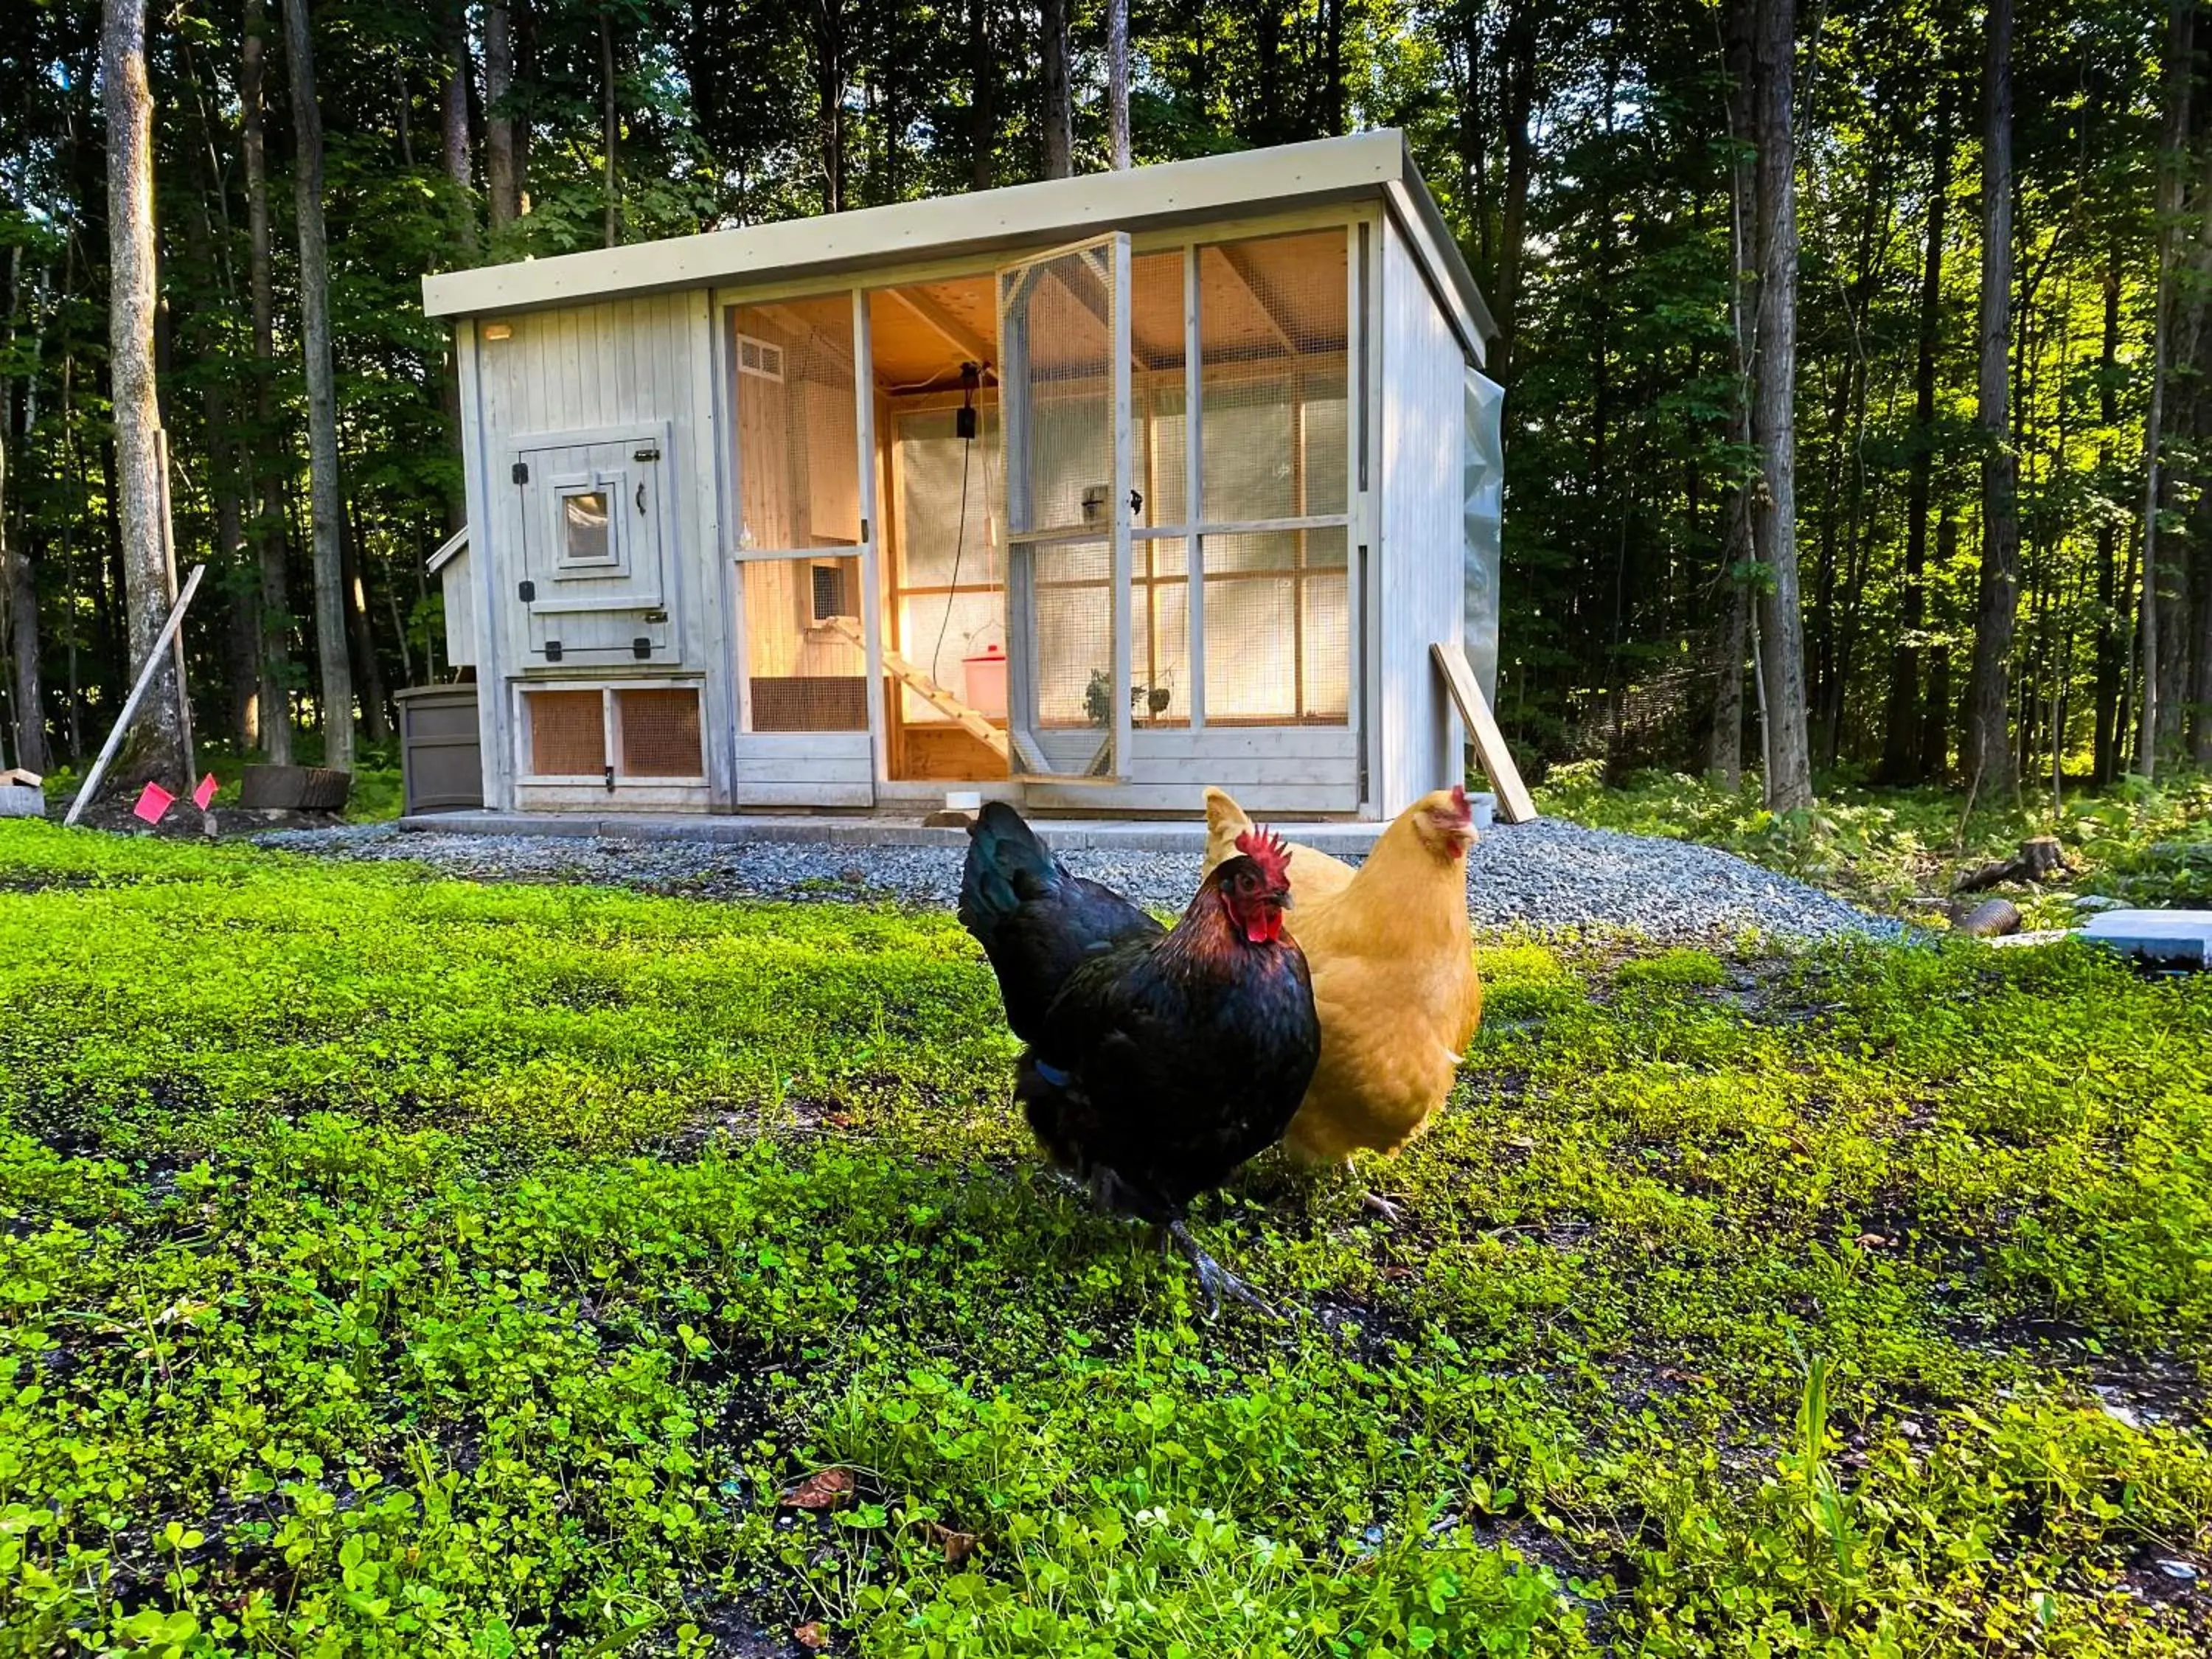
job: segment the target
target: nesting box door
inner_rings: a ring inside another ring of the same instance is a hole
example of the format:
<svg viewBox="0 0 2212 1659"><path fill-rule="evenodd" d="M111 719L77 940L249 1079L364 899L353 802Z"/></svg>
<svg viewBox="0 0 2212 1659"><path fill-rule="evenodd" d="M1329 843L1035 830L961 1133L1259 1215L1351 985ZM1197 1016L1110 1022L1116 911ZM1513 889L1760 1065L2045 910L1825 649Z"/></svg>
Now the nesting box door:
<svg viewBox="0 0 2212 1659"><path fill-rule="evenodd" d="M1004 267L998 274L1001 402L1008 538L1008 709L1012 771L1040 779L1104 783L1119 781L1128 750L1132 719L1129 641L1131 605L1130 244L1119 233Z"/></svg>
<svg viewBox="0 0 2212 1659"><path fill-rule="evenodd" d="M514 454L510 478L520 499L523 556L513 593L526 618L526 660L531 665L610 665L628 662L672 664L681 653L669 606L666 569L673 548L666 525L668 438L664 427L546 434L521 440Z"/></svg>

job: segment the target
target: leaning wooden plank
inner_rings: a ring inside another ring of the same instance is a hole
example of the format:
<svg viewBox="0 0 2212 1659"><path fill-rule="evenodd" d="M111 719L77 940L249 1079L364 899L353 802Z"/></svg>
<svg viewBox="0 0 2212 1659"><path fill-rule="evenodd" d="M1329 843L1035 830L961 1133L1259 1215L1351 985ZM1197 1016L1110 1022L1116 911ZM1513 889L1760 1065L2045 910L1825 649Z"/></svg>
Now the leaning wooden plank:
<svg viewBox="0 0 2212 1659"><path fill-rule="evenodd" d="M73 826L97 789L149 688L153 677L177 634L187 608L204 575L205 565L194 566L145 662L120 714L64 818L64 826ZM184 686L179 679L179 696L184 696Z"/></svg>
<svg viewBox="0 0 2212 1659"><path fill-rule="evenodd" d="M1533 821L1540 815L1516 767L1502 733L1480 690L1461 641L1456 639L1431 644L1431 654L1470 733L1480 764L1498 793L1500 816L1508 824Z"/></svg>

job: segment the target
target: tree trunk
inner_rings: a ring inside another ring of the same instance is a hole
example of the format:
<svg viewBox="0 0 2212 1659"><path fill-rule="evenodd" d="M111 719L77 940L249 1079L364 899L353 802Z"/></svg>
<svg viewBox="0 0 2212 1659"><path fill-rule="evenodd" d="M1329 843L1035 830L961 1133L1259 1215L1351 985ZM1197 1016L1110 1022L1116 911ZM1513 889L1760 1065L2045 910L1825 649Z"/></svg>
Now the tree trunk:
<svg viewBox="0 0 2212 1659"><path fill-rule="evenodd" d="M156 282L154 210L152 107L144 49L145 0L106 0L102 32L102 84L106 109L110 283L110 380L115 436L114 499L125 598L130 675L135 678L153 653L176 594L167 549L154 351ZM186 783L185 723L173 665L165 661L155 672L119 782L158 780L171 787Z"/></svg>
<svg viewBox="0 0 2212 1659"><path fill-rule="evenodd" d="M1492 351L1489 372L1502 384L1508 384L1515 335L1515 323L1524 253L1525 226L1533 170L1533 149L1529 130L1534 101L1538 33L1533 0L1516 0L1505 29L1505 172L1498 258L1495 316L1500 331Z"/></svg>
<svg viewBox="0 0 2212 1659"><path fill-rule="evenodd" d="M6 489L8 456L22 454L29 430L35 424L33 404L42 353L41 324L33 311L33 348L26 371L26 395L19 399L11 380L0 380L0 612L8 618L3 646L12 670L8 689L11 697L16 765L43 775L50 767L40 679L40 643L35 573L22 513L13 514L14 536ZM22 247L10 249L8 312L9 356L15 345L15 318L21 311Z"/></svg>
<svg viewBox="0 0 2212 1659"><path fill-rule="evenodd" d="M1795 0L1755 0L1753 101L1757 150L1755 240L1759 276L1752 423L1764 484L1753 501L1753 536L1764 571L1758 598L1770 763L1765 783L1767 805L1778 812L1802 809L1813 804L1802 624L1796 532L1794 432L1798 238L1796 208L1792 88Z"/></svg>
<svg viewBox="0 0 2212 1659"><path fill-rule="evenodd" d="M847 81L842 0L813 0L810 9L816 82L817 132L825 213L842 211L846 204L847 164L844 100Z"/></svg>
<svg viewBox="0 0 2212 1659"><path fill-rule="evenodd" d="M611 14L603 7L599 16L600 64L603 94L603 138L605 161L605 246L611 247L620 245L620 218L617 164L619 122L615 52Z"/></svg>
<svg viewBox="0 0 2212 1659"><path fill-rule="evenodd" d="M351 502L347 516L348 532L343 539L343 588L347 601L347 623L362 692L362 723L368 742L380 744L389 738L386 690L373 636L369 601L365 583L366 542L360 523L357 502Z"/></svg>
<svg viewBox="0 0 2212 1659"><path fill-rule="evenodd" d="M310 514L313 553L315 618L324 720L325 767L350 770L354 758L353 688L347 647L338 445L329 303L329 272L323 205L323 149L307 0L283 0L292 106L298 151L295 175L301 274L301 301L308 410Z"/></svg>
<svg viewBox="0 0 2212 1659"><path fill-rule="evenodd" d="M1944 246L1954 143L1951 116L1952 85L1947 76L1941 86L1936 114L1935 149L1920 295L1915 374L1914 434L1908 473L1905 545L1898 641L1893 657L1881 773L1886 782L1903 784L1921 781L1923 755L1919 732L1920 655L1917 640L1926 622L1926 562L1936 441L1936 358L1940 340Z"/></svg>
<svg viewBox="0 0 2212 1659"><path fill-rule="evenodd" d="M264 100L265 50L264 0L245 0L243 41L239 79L249 228L249 282L254 336L255 426L252 464L262 635L258 726L263 751L272 765L292 764L292 738L288 687L290 678L285 542L278 483L266 457L277 441L272 407L272 380L275 371L271 232L266 159Z"/></svg>
<svg viewBox="0 0 2212 1659"><path fill-rule="evenodd" d="M990 0L969 0L969 39L971 82L970 184L975 191L991 189L994 185L997 134L996 101L998 70L990 25Z"/></svg>
<svg viewBox="0 0 2212 1659"><path fill-rule="evenodd" d="M2008 733L2008 675L2018 605L2020 537L2017 505L2017 459L2010 432L2009 350L2013 326L2011 0L1991 0L1988 18L1982 178L1982 256L1979 307L1979 368L1976 422L1982 447L1982 540L1978 605L1963 757L1968 787L1987 805L2009 801L2016 793L2017 776Z"/></svg>
<svg viewBox="0 0 2212 1659"><path fill-rule="evenodd" d="M2157 187L2158 250L2152 385L2145 437L2145 493L2141 549L2140 614L2136 637L2137 685L2136 771L2147 779L2155 776L2160 717L2160 562L2158 514L2161 495L2161 453L2172 302L2175 223L2182 206L2183 177L2191 126L2191 93L2194 73L2194 0L2171 0L2166 63L2166 106Z"/></svg>
<svg viewBox="0 0 2212 1659"><path fill-rule="evenodd" d="M1069 177L1073 171L1072 139L1073 116L1068 23L1068 0L1042 0L1041 72L1043 101L1043 169L1046 179Z"/></svg>
<svg viewBox="0 0 2212 1659"><path fill-rule="evenodd" d="M457 216L456 230L465 255L472 257L477 246L477 225L474 207L469 102L473 75L463 0L447 0L442 27L446 59L440 95L442 165L464 211Z"/></svg>
<svg viewBox="0 0 2212 1659"><path fill-rule="evenodd" d="M484 14L485 166L489 220L495 234L512 224L520 216L522 179L516 117L513 104L515 63L513 17L509 0L486 0Z"/></svg>
<svg viewBox="0 0 2212 1659"><path fill-rule="evenodd" d="M2097 635L2095 659L2093 781L2100 787L2116 779L2124 732L2118 713L2124 682L2117 562L2118 528L2108 514L2100 516L2097 535ZM2121 289L2124 270L2123 244L2116 236L2105 278L2102 345L2100 363L2100 420L2107 434L2116 428L2118 421L2116 369L2121 322ZM2109 478L2116 460L2108 440L2100 449L2099 471Z"/></svg>
<svg viewBox="0 0 2212 1659"><path fill-rule="evenodd" d="M1740 0L1727 9L1724 46L1729 135L1729 305L1733 373L1727 432L1732 450L1741 455L1751 448L1750 377L1753 343L1753 313L1743 274L1752 266L1754 183L1750 146L1754 124L1753 96L1755 20L1750 4ZM1745 577L1755 559L1751 514L1751 480L1740 477L1729 485L1722 515L1717 593L1727 609L1717 637L1715 707L1707 759L1708 774L1733 791L1741 787L1744 667L1750 639L1752 596Z"/></svg>
<svg viewBox="0 0 2212 1659"><path fill-rule="evenodd" d="M1127 169L1131 164L1129 96L1128 0L1108 0L1107 40L1109 143L1111 164L1115 170Z"/></svg>

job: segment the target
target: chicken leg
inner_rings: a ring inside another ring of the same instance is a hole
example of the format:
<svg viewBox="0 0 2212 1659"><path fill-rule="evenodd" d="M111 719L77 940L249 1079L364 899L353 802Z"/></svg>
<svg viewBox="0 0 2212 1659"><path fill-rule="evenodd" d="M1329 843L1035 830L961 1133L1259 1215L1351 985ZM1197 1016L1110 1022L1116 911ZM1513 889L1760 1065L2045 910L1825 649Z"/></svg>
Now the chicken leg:
<svg viewBox="0 0 2212 1659"><path fill-rule="evenodd" d="M1191 1263L1206 1301L1208 1320L1218 1318L1223 1295L1246 1304L1269 1320L1279 1320L1282 1316L1241 1279L1220 1266L1197 1242L1179 1217L1167 1224L1166 1234Z"/></svg>

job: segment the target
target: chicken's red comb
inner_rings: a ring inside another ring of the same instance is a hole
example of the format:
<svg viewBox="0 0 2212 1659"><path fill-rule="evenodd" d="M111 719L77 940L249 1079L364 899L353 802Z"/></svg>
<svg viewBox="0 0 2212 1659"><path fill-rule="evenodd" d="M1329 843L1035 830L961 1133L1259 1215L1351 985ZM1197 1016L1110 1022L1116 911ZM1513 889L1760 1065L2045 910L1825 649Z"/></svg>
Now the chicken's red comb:
<svg viewBox="0 0 2212 1659"><path fill-rule="evenodd" d="M1272 886L1286 884L1286 872L1291 852L1287 844L1279 835L1256 827L1238 835L1235 843L1237 851L1252 859L1260 867Z"/></svg>

